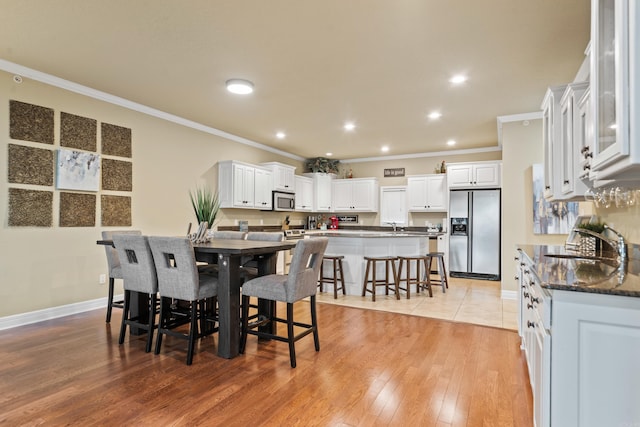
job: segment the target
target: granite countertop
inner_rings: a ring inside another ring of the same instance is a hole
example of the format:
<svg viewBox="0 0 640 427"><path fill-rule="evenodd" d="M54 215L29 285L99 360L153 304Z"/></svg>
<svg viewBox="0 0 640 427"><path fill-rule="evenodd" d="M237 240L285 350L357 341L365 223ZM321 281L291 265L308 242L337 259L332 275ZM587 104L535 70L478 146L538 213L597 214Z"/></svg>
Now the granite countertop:
<svg viewBox="0 0 640 427"><path fill-rule="evenodd" d="M534 267L533 272L538 278L543 288L554 290L574 291L633 297L640 297L640 259L630 259L622 265L619 265L616 259L608 258L593 259L583 258L557 258L546 256L550 254L565 255L580 255L573 251L568 250L563 246L541 245L517 245L533 263Z"/></svg>
<svg viewBox="0 0 640 427"><path fill-rule="evenodd" d="M344 230L339 229L335 230L307 230L305 234L315 236L338 237L363 238L377 238L384 237L382 238L401 237L425 237L434 238L440 235L447 234L443 232L429 232L407 231L373 231L351 230Z"/></svg>

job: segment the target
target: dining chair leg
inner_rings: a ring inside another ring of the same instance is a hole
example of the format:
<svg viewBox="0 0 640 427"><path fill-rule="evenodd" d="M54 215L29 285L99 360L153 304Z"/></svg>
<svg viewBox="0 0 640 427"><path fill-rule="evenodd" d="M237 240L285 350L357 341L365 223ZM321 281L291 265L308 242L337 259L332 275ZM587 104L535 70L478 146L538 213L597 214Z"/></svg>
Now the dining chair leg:
<svg viewBox="0 0 640 427"><path fill-rule="evenodd" d="M320 350L320 346L317 320L316 303L316 295L312 295L310 298L311 318L314 338L315 350L318 351Z"/></svg>
<svg viewBox="0 0 640 427"><path fill-rule="evenodd" d="M109 280L108 299L107 304L106 323L110 323L111 318L113 301L114 293L114 283L115 279L110 277Z"/></svg>
<svg viewBox="0 0 640 427"><path fill-rule="evenodd" d="M121 324L118 342L119 344L123 344L125 338L126 330L126 321L128 320L130 309L130 291L126 290L124 292L124 304ZM109 301L111 301L111 297L110 299ZM109 311L108 314L109 317Z"/></svg>
<svg viewBox="0 0 640 427"><path fill-rule="evenodd" d="M242 318L241 335L239 351L240 354L244 354L246 346L248 326L249 306L249 302L250 298L247 296L242 296Z"/></svg>
<svg viewBox="0 0 640 427"><path fill-rule="evenodd" d="M148 328L148 334L146 348L145 350L148 354L151 350L154 333L155 324L156 308L156 299L157 297L155 293L151 294L148 317L149 321Z"/></svg>
<svg viewBox="0 0 640 427"><path fill-rule="evenodd" d="M287 303L287 322L288 338L290 358L291 367L294 368L296 367L295 340L294 334L293 313L293 303Z"/></svg>
<svg viewBox="0 0 640 427"><path fill-rule="evenodd" d="M198 333L198 301L191 301L191 317L188 341L187 365L191 365L192 363L193 356L195 344L195 339Z"/></svg>
<svg viewBox="0 0 640 427"><path fill-rule="evenodd" d="M166 298L161 297L160 302L160 312L158 326L158 332L156 341L155 352L156 355L160 353L162 342L163 332L166 327L167 322L166 317L169 309L168 302Z"/></svg>

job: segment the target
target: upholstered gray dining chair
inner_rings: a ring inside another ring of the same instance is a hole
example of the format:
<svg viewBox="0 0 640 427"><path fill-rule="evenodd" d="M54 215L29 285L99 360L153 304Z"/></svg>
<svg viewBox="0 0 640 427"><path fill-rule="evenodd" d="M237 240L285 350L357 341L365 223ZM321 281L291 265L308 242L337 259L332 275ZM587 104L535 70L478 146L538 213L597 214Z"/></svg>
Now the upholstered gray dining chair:
<svg viewBox="0 0 640 427"><path fill-rule="evenodd" d="M127 325L136 327L147 331L147 342L145 351L150 353L155 327L156 306L158 287L158 282L152 254L146 236L137 235L115 234L113 240L121 265L124 291L124 307L118 343L123 345ZM133 318L130 315L131 292L138 292L148 297L148 311Z"/></svg>
<svg viewBox="0 0 640 427"><path fill-rule="evenodd" d="M328 241L327 237L317 237L298 241L295 247L289 273L285 275L274 274L258 277L243 284L242 293L242 329L240 353L244 353L248 334L288 342L291 368L296 368L295 342L308 334L313 333L316 352L320 349L317 323L316 306L316 294L319 271L322 265L322 260ZM287 316L285 320L275 316L249 324L248 309L251 296L273 301L285 302L287 306ZM293 303L310 296L311 324L293 321ZM258 327L268 322L279 322L287 324L287 337L280 336L258 330ZM294 326L305 329L294 336Z"/></svg>
<svg viewBox="0 0 640 427"><path fill-rule="evenodd" d="M163 335L169 335L188 340L188 347L186 365L192 365L195 340L216 331L218 328L208 327L207 322L215 322L215 307L217 300L218 280L216 276L206 272L199 272L196 263L193 246L188 238L150 236L149 241L158 278L158 288L161 299L160 317L158 327L158 336L156 341L155 354L159 354L161 349ZM176 315L171 306L171 299L187 302L188 307L181 319L176 322ZM186 323L190 323L189 332L185 334L175 329ZM201 326L199 332L198 322Z"/></svg>
<svg viewBox="0 0 640 427"><path fill-rule="evenodd" d="M243 240L246 238L247 234L246 232L238 231L214 231L211 236L215 239L236 239Z"/></svg>
<svg viewBox="0 0 640 427"><path fill-rule="evenodd" d="M114 291L115 279L122 279L122 275L119 258L117 252L113 246L105 245L105 248L109 273L108 298L107 304L106 323L110 323L111 316L113 307L119 308L123 308L124 301L119 299L114 301ZM116 234L137 235L141 235L141 232L137 230L118 230L114 231L102 231L102 240L113 240L113 235Z"/></svg>

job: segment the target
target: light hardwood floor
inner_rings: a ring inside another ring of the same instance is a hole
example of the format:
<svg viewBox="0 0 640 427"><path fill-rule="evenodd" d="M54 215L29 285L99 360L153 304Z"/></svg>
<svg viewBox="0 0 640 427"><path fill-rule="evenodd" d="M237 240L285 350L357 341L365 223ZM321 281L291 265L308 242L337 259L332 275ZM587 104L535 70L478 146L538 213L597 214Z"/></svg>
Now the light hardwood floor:
<svg viewBox="0 0 640 427"><path fill-rule="evenodd" d="M166 337L161 355L143 353L145 337L130 337L119 347L117 339L121 311L115 310L111 325L105 324L103 309L0 332L0 425L60 425L97 426L115 425L296 426L532 426L532 401L526 366L517 333L509 330L425 317L320 303L318 307L321 351L315 353L310 335L296 343L298 368L290 369L287 343L261 341L249 336L246 354L231 360L216 357L217 335L199 341L192 366L185 366L186 342ZM308 321L308 303L303 301L295 309L297 320ZM448 293L456 294L455 285Z"/></svg>
<svg viewBox="0 0 640 427"><path fill-rule="evenodd" d="M377 295L374 303L369 293L366 297L339 294L337 299L333 299L333 292L318 293L318 301L325 303L415 315L497 327L513 330L517 330L517 300L501 300L501 282L456 278L449 278L449 287L444 294L441 287L433 287L433 298L428 297L426 291L416 295L414 285L411 290L411 299L406 299L405 293L401 290L401 300L396 300L394 296Z"/></svg>

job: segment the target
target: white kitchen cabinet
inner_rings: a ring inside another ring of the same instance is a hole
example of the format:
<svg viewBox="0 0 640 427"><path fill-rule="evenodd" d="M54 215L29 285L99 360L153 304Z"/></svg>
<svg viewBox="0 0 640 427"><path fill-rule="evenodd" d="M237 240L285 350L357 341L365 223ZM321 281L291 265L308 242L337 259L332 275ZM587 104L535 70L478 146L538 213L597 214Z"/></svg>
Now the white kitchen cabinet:
<svg viewBox="0 0 640 427"><path fill-rule="evenodd" d="M587 81L568 84L560 101L561 112L560 117L561 141L559 150L560 156L560 164L561 200L583 200L584 194L589 187L586 182L580 179L581 171L580 166L580 162L582 158L581 147L584 143L582 135L586 130L587 122L581 121L587 117L581 115L579 103L583 95L590 85Z"/></svg>
<svg viewBox="0 0 640 427"><path fill-rule="evenodd" d="M295 211L306 212L311 212L313 207L313 179L308 177L295 175Z"/></svg>
<svg viewBox="0 0 640 427"><path fill-rule="evenodd" d="M501 184L501 162L489 161L487 162L463 163L450 163L447 168L447 182L449 188L498 188Z"/></svg>
<svg viewBox="0 0 640 427"><path fill-rule="evenodd" d="M449 271L449 235L445 232L445 233L437 236L437 252L442 252L444 255L444 263L446 271Z"/></svg>
<svg viewBox="0 0 640 427"><path fill-rule="evenodd" d="M356 179L337 179L332 182L332 207L334 212L378 212L378 194L379 188L377 179L373 178L358 178Z"/></svg>
<svg viewBox="0 0 640 427"><path fill-rule="evenodd" d="M273 190L283 191L292 193L295 192L295 167L293 166L277 162L269 162L267 163L261 163L260 165L269 169L270 169L273 175Z"/></svg>
<svg viewBox="0 0 640 427"><path fill-rule="evenodd" d="M218 163L218 190L221 208L240 208L263 209L271 209L271 198L272 176L271 171L254 165L237 161L223 161ZM258 174L258 185L256 188L256 170Z"/></svg>
<svg viewBox="0 0 640 427"><path fill-rule="evenodd" d="M592 174L596 180L638 180L640 173L640 72L640 8L637 2L628 0L592 0L591 57L591 103L595 140L593 145Z"/></svg>
<svg viewBox="0 0 640 427"><path fill-rule="evenodd" d="M448 192L446 174L433 174L431 175L415 175L407 177L407 188L409 204L409 211L414 212L446 212L448 209Z"/></svg>
<svg viewBox="0 0 640 427"><path fill-rule="evenodd" d="M583 181L589 181L591 178L591 169L592 147L594 142L593 123L591 114L590 93L590 88L587 88L578 103L578 127L579 131L578 140L579 159L577 168L578 178ZM588 186L592 186L590 183Z"/></svg>
<svg viewBox="0 0 640 427"><path fill-rule="evenodd" d="M335 178L335 174L319 173L305 173L304 176L312 178L313 182L313 203L312 212L331 212L332 208L332 182Z"/></svg>
<svg viewBox="0 0 640 427"><path fill-rule="evenodd" d="M562 182L561 177L561 151L562 147L561 108L560 101L566 89L566 85L548 88L542 103L541 108L543 112L543 141L544 163L544 197L549 200L561 199Z"/></svg>
<svg viewBox="0 0 640 427"><path fill-rule="evenodd" d="M640 353L640 298L567 291L553 291L552 302L551 407L551 426L577 426L586 427L640 425L640 371L637 366Z"/></svg>
<svg viewBox="0 0 640 427"><path fill-rule="evenodd" d="M263 210L271 210L273 201L272 195L273 187L273 174L271 170L258 167L256 167L254 175L255 179L254 188L254 207Z"/></svg>

